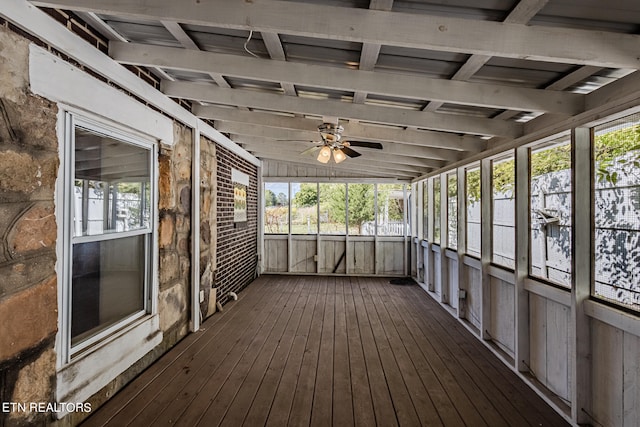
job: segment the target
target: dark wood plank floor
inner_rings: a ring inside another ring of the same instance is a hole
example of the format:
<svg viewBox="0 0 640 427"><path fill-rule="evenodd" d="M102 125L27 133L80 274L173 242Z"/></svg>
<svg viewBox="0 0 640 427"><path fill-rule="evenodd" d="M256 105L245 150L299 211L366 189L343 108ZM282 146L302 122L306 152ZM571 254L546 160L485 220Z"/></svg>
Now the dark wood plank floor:
<svg viewBox="0 0 640 427"><path fill-rule="evenodd" d="M149 426L168 425L191 426L421 426L564 426L568 424L527 387L488 350L417 286L396 286L381 278L335 277L263 276L241 293L239 300L226 305L224 311L213 316L203 324L203 331L188 336L84 422L83 426Z"/></svg>

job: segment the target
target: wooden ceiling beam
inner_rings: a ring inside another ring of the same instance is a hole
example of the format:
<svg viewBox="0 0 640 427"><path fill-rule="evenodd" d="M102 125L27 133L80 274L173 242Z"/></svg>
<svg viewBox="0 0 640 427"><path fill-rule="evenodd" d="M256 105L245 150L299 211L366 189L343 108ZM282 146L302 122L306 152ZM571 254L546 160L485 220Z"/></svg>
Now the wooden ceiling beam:
<svg viewBox="0 0 640 427"><path fill-rule="evenodd" d="M481 107L567 114L574 114L584 111L584 96L579 94L491 84L486 84L447 80L415 75L396 76L380 72L356 70L311 64L276 61L245 56L188 50L179 48L119 42L111 42L109 49L110 56L119 63L153 67L159 67L217 74L271 82L287 82L297 85L347 91L360 91L384 96L423 101L430 100Z"/></svg>
<svg viewBox="0 0 640 427"><path fill-rule="evenodd" d="M31 3L39 6L108 14L124 17L152 20L169 20L189 24L289 34L314 38L328 38L347 41L472 54L616 68L640 69L639 53L640 35L545 26L537 26L455 18L431 15L390 12L273 0L230 2L226 0L210 0L206 2L177 2L173 0L129 0L125 2L120 0L38 0Z"/></svg>
<svg viewBox="0 0 640 427"><path fill-rule="evenodd" d="M515 137L522 135L522 125L513 122L450 114L425 112L405 109L367 105L359 105L335 100L292 97L248 90L228 89L194 83L162 81L162 91L168 96L201 101L214 104L263 109L263 110L298 113L319 116L331 116L365 121L375 123L417 127L424 129L480 135Z"/></svg>
<svg viewBox="0 0 640 427"><path fill-rule="evenodd" d="M477 137L456 135L452 133L405 129L398 127L379 126L345 122L340 124L345 128L343 135L348 138L375 141L387 141L399 144L404 144L476 153L485 148L485 141ZM194 114L200 118L228 122L244 123L292 130L309 131L316 131L321 121L314 119L300 118L264 112L245 111L234 108L195 105L193 110Z"/></svg>

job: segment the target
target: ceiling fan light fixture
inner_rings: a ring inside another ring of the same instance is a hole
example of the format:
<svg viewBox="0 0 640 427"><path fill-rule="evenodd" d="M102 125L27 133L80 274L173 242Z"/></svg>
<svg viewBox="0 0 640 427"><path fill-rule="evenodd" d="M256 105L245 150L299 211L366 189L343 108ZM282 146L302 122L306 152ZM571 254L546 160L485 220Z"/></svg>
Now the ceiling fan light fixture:
<svg viewBox="0 0 640 427"><path fill-rule="evenodd" d="M331 157L331 151L330 147L325 145L326 146L323 146L318 155L317 160L320 162L325 164L328 163Z"/></svg>
<svg viewBox="0 0 640 427"><path fill-rule="evenodd" d="M333 153L334 161L338 164L345 160L347 156L346 155L341 149L337 148L333 150Z"/></svg>

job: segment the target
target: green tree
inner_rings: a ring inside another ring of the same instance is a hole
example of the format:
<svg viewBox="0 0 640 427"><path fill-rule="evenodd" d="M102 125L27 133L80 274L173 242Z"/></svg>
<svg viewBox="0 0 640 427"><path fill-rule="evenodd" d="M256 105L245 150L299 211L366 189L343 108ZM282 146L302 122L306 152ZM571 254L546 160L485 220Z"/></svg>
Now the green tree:
<svg viewBox="0 0 640 427"><path fill-rule="evenodd" d="M404 220L404 211L403 184L379 184L377 188L378 190L378 205L379 215L387 214L390 221L400 221Z"/></svg>
<svg viewBox="0 0 640 427"><path fill-rule="evenodd" d="M350 228L357 229L357 235L361 234L361 228L363 223L374 220L374 188L372 184L348 184L348 200L349 204L348 217L348 223Z"/></svg>
<svg viewBox="0 0 640 427"><path fill-rule="evenodd" d="M281 193L278 194L276 199L277 201L276 205L281 206L289 205L288 204L288 199L287 195L281 192Z"/></svg>
<svg viewBox="0 0 640 427"><path fill-rule="evenodd" d="M266 188L265 193L265 206L267 207L276 206L277 202L277 199L275 193L271 190Z"/></svg>
<svg viewBox="0 0 640 427"><path fill-rule="evenodd" d="M594 153L596 164L596 177L599 182L608 182L614 185L619 181L619 172L628 176L633 176L637 178L640 174L640 125L637 125L595 135L594 148ZM622 157L630 152L634 153L630 156ZM614 164L618 167L614 168Z"/></svg>
<svg viewBox="0 0 640 427"><path fill-rule="evenodd" d="M317 188L316 184L304 183L300 185L299 191L295 195L293 199L293 204L299 207L305 207L312 206L318 203L318 197Z"/></svg>

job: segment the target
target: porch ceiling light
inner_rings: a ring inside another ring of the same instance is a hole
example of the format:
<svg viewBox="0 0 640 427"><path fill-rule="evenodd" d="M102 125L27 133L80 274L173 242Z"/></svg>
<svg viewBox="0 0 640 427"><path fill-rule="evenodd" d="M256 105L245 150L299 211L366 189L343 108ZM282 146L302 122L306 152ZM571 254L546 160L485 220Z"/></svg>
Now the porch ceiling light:
<svg viewBox="0 0 640 427"><path fill-rule="evenodd" d="M326 146L323 146L318 155L317 160L320 162L325 164L328 163L331 157L331 149L329 146L325 145Z"/></svg>
<svg viewBox="0 0 640 427"><path fill-rule="evenodd" d="M334 161L338 164L345 160L347 156L346 155L341 149L337 148L336 147L333 151L333 155Z"/></svg>

